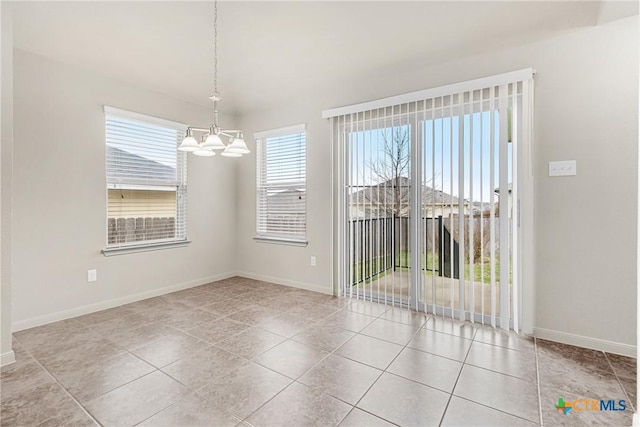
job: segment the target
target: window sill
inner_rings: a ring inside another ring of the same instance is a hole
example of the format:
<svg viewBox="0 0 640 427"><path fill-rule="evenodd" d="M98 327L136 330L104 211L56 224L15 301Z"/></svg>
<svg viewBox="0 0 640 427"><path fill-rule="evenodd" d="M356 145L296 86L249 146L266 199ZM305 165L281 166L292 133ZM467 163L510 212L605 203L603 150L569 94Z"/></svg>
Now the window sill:
<svg viewBox="0 0 640 427"><path fill-rule="evenodd" d="M261 236L254 236L254 240L259 243L269 243L276 244L294 246L305 247L309 244L307 240L300 240L296 239L279 237Z"/></svg>
<svg viewBox="0 0 640 427"><path fill-rule="evenodd" d="M128 254L133 253L144 252L168 249L183 247L190 245L191 241L184 240L182 241L166 242L145 244L141 245L137 245L118 247L106 248L102 250L103 255L107 257L112 256Z"/></svg>

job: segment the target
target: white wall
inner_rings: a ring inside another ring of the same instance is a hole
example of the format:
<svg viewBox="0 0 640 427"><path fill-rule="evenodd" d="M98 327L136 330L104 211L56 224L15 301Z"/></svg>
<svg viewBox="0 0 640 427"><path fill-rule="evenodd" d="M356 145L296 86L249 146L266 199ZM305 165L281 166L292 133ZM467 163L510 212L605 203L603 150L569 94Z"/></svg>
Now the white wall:
<svg viewBox="0 0 640 427"><path fill-rule="evenodd" d="M331 152L329 122L319 118L322 110L529 67L536 68L534 169L535 176L536 274L535 331L538 336L635 355L635 283L638 115L638 16L590 28L526 46L485 54L438 66L428 67L417 66L399 70L394 78L371 75L330 87L311 88L286 107L245 115L239 120L248 137L252 132L307 122L308 247L304 248L258 243L252 239L255 232L255 158L241 164L237 171L238 191L238 269L249 275L285 282L301 282L307 287L331 292L332 286L332 241ZM578 176L569 178L548 178L548 161L577 159ZM317 255L318 267L309 267L310 255Z"/></svg>
<svg viewBox="0 0 640 427"><path fill-rule="evenodd" d="M11 318L12 308L11 299L12 283L11 279L12 271L11 267L12 261L11 247L12 181L13 116L13 34L11 10L7 3L3 2L0 6L0 27L1 77L0 88L1 110L0 179L0 241L0 366L13 362L15 358L12 350L11 327Z"/></svg>
<svg viewBox="0 0 640 427"><path fill-rule="evenodd" d="M188 235L192 242L189 247L107 257L100 254L106 243L106 197L104 121L103 104L193 125L208 126L212 118L212 111L90 72L17 49L14 56L15 106L13 257L14 261L13 311L14 331L166 291L166 288L209 281L229 275L235 270L234 197L233 173L237 159L188 157ZM87 283L87 270L97 268L97 283ZM221 117L225 124L233 125L230 117Z"/></svg>

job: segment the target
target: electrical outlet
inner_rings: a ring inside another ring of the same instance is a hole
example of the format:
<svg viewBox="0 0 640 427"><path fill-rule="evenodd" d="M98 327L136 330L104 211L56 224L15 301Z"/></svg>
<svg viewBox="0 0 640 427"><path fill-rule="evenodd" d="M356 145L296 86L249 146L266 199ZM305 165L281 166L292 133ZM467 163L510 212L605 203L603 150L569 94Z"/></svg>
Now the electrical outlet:
<svg viewBox="0 0 640 427"><path fill-rule="evenodd" d="M96 282L97 280L97 271L96 269L92 269L87 271L87 278L88 282Z"/></svg>
<svg viewBox="0 0 640 427"><path fill-rule="evenodd" d="M317 265L317 261L315 256L311 256L311 260L310 262L311 266L315 266L314 267Z"/></svg>

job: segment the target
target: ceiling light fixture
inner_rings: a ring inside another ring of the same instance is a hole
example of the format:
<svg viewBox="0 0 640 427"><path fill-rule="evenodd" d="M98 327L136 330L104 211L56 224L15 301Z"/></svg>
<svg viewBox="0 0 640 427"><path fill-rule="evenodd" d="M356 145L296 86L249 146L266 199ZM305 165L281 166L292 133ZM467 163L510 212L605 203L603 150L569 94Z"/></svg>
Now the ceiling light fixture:
<svg viewBox="0 0 640 427"><path fill-rule="evenodd" d="M222 129L219 125L219 121L218 104L222 99L218 91L218 73L217 66L218 62L217 45L217 21L218 13L217 0L214 1L214 92L210 97L214 104L214 124L208 128L188 127L185 137L179 146L177 150L194 153L194 155L210 157L216 155L215 150L222 150L221 155L227 157L239 157L250 152L243 138L242 130L235 130ZM201 137L201 141L199 144L193 133L195 132L205 133ZM229 138L228 144L224 143L220 136Z"/></svg>

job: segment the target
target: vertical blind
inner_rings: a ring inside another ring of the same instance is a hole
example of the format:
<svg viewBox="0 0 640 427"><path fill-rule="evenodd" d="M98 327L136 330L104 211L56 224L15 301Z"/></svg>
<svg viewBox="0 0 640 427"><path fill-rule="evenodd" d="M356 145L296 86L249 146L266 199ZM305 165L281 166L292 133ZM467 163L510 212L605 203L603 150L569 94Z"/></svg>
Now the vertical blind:
<svg viewBox="0 0 640 427"><path fill-rule="evenodd" d="M305 124L278 129L254 134L257 144L257 205L256 226L258 238L269 238L302 241L306 238L306 141Z"/></svg>
<svg viewBox="0 0 640 427"><path fill-rule="evenodd" d="M107 193L107 248L114 248L186 240L186 155L176 149L183 137L186 127L181 124L105 106Z"/></svg>
<svg viewBox="0 0 640 427"><path fill-rule="evenodd" d="M323 117L331 119L334 149L339 153L341 224L340 266L343 294L360 299L374 300L454 318L518 330L520 314L520 267L519 180L523 173L531 173L530 165L521 171L523 151L529 159L533 83L531 70L516 72L324 112Z"/></svg>

